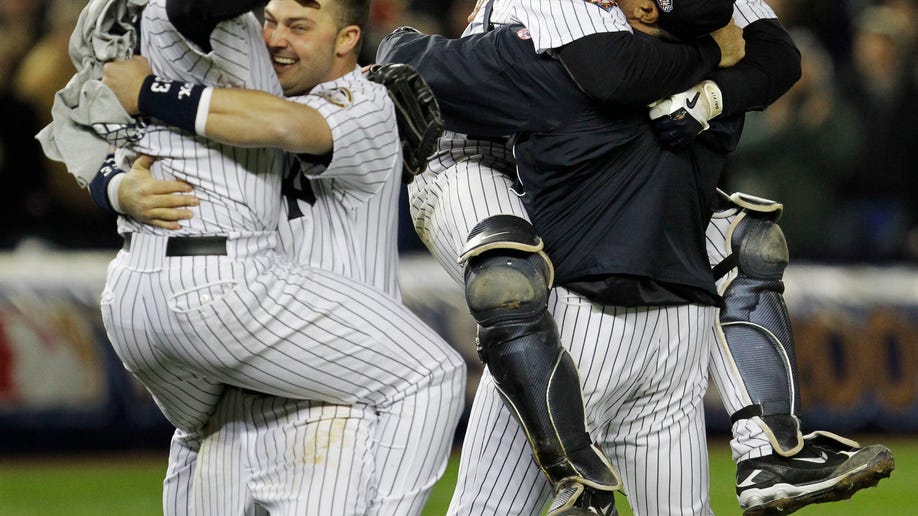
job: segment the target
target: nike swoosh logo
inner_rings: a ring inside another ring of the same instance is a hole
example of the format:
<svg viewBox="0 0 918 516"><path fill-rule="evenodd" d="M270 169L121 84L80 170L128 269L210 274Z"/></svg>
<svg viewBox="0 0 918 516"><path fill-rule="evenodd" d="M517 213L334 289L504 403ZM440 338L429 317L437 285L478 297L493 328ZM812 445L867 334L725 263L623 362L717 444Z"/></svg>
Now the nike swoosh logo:
<svg viewBox="0 0 918 516"><path fill-rule="evenodd" d="M792 457L791 460L814 463L819 464L825 463L827 460L827 456L824 452L820 452L818 457L807 458L803 457Z"/></svg>
<svg viewBox="0 0 918 516"><path fill-rule="evenodd" d="M691 99L687 99L686 101L686 105L689 109L693 109L695 106L700 96L700 92L696 92L695 96Z"/></svg>
<svg viewBox="0 0 918 516"><path fill-rule="evenodd" d="M748 487L755 485L754 478L763 471L756 469L744 480L736 485L741 488Z"/></svg>

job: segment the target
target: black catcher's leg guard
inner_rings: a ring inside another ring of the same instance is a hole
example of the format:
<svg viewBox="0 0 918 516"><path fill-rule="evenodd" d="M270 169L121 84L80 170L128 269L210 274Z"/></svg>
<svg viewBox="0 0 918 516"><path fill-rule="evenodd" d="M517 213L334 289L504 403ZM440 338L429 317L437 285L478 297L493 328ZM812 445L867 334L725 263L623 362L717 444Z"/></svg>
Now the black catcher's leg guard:
<svg viewBox="0 0 918 516"><path fill-rule="evenodd" d="M728 277L720 287L725 304L720 317L720 338L725 340L750 399L750 405L731 415L732 422L758 417L777 454L788 456L797 453L803 445L798 416L800 401L796 361L790 320L783 296L783 274L788 262L788 251L783 233L776 222L781 212L781 204L741 194L733 194L730 198L734 206L740 208L727 233L727 258L715 268L715 275Z"/></svg>
<svg viewBox="0 0 918 516"><path fill-rule="evenodd" d="M505 403L520 423L532 448L535 461L555 486L565 480L574 481L601 491L613 491L620 488L620 479L603 454L594 446L586 429L584 407L578 371L566 349L561 345L555 322L547 310L547 301L553 273L551 263L541 249L541 241L528 222L517 217L503 215L485 219L473 231L463 255L467 262L465 273L466 297L471 313L478 323L478 348L481 359L486 364Z"/></svg>

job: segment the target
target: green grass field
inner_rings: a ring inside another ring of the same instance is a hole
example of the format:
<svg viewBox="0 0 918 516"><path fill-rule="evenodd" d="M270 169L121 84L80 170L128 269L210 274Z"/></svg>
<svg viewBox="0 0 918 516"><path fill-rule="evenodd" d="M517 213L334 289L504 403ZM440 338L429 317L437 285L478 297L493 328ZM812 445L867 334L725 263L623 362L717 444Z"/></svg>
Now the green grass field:
<svg viewBox="0 0 918 516"><path fill-rule="evenodd" d="M165 452L162 457L133 457L82 459L0 460L0 516L107 516L111 515L150 516L161 514L160 495L161 480L165 467ZM859 492L849 501L807 507L796 513L805 516L842 516L907 515L918 507L918 438L871 437L860 437L862 444L881 442L889 446L895 455L897 467L890 478L882 480L877 488ZM725 440L711 442L712 500L716 514L740 514L734 495L734 470ZM434 490L423 516L439 516L445 513L457 473L457 460L453 456L446 474ZM619 505L622 516L632 514L620 497Z"/></svg>

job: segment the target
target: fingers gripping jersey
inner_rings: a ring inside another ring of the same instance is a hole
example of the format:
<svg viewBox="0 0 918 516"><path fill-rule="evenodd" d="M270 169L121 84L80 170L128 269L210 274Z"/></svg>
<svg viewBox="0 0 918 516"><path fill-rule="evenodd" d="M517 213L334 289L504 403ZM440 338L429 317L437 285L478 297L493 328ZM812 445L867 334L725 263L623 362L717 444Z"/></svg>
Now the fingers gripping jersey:
<svg viewBox="0 0 918 516"><path fill-rule="evenodd" d="M368 284L399 300L400 294L398 287L397 206L400 184L401 153L393 107L384 86L364 79L360 71L356 70L342 78L318 85L309 95L290 98L319 110L331 125L334 150L331 156L320 157L303 155L292 157L285 192L285 208L279 227L284 251L297 262L329 270Z"/></svg>
<svg viewBox="0 0 918 516"><path fill-rule="evenodd" d="M190 183L201 202L193 218L178 231L158 229L125 220L118 222L121 231L155 233L164 235L253 233L275 230L278 216L277 200L280 196L282 154L273 148L244 149L216 143L179 129L152 124L134 148L137 152L157 156L151 169L156 179L180 179ZM252 13L221 22L213 32L211 39L213 52L205 53L183 38L167 18L164 0L151 0L143 13L141 24L141 53L149 60L155 74L168 79L226 87L244 87L281 95L280 86L263 42L259 23Z"/></svg>

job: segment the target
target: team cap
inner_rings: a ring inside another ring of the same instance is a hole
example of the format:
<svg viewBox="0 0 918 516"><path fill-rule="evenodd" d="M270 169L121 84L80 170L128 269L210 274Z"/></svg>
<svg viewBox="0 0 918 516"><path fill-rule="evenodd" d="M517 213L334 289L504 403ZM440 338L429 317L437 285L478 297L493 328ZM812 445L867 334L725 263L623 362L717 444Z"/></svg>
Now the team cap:
<svg viewBox="0 0 918 516"><path fill-rule="evenodd" d="M658 22L661 28L681 39L689 41L710 33L725 26L731 20L733 13L733 0L655 0L659 11L659 18Z"/></svg>

